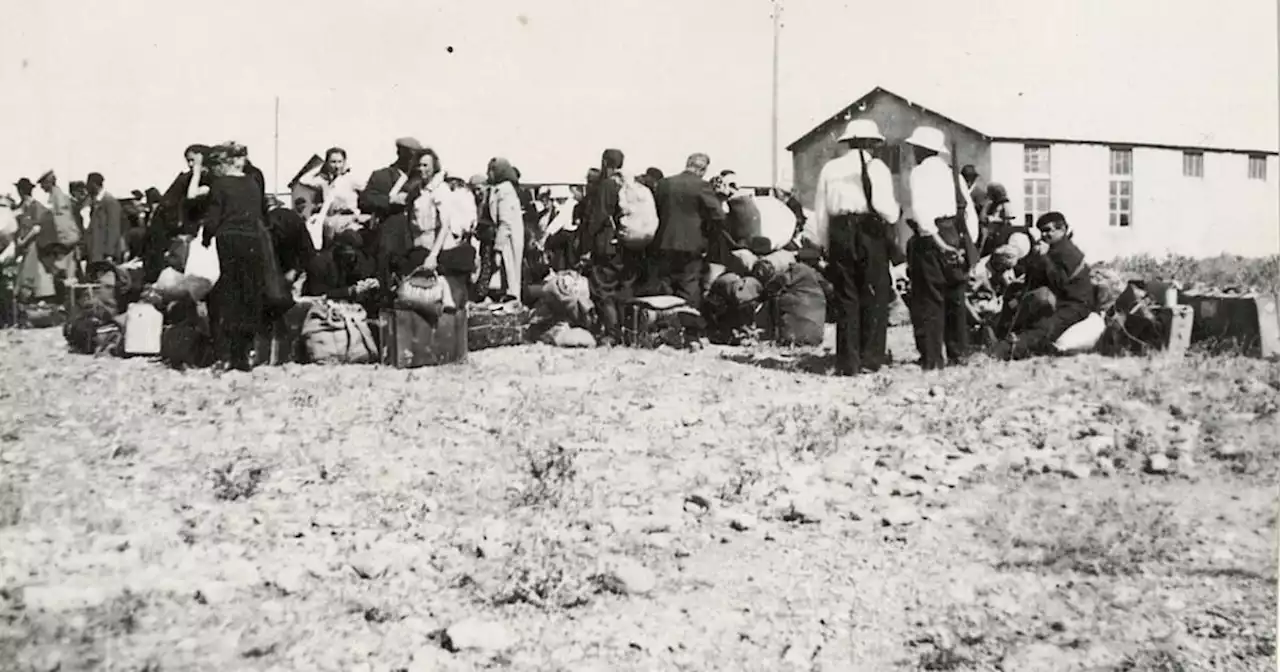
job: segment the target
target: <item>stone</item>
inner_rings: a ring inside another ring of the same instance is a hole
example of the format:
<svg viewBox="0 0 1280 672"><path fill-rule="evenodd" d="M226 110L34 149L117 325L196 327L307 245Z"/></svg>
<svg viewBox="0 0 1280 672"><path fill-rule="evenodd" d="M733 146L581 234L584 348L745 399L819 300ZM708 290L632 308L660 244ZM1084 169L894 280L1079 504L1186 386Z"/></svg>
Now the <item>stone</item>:
<svg viewBox="0 0 1280 672"><path fill-rule="evenodd" d="M1245 453L1244 449L1237 444L1231 443L1222 443L1214 446L1212 452L1213 456L1219 459L1233 459L1243 456Z"/></svg>
<svg viewBox="0 0 1280 672"><path fill-rule="evenodd" d="M1148 456L1146 460L1145 469L1148 473L1156 475L1165 475L1173 472L1173 466L1168 457L1163 454L1157 453Z"/></svg>
<svg viewBox="0 0 1280 672"><path fill-rule="evenodd" d="M789 522L808 523L819 523L826 515L825 504L819 497L800 495L790 498L782 508L782 519Z"/></svg>
<svg viewBox="0 0 1280 672"><path fill-rule="evenodd" d="M1092 473L1092 469L1090 465L1076 462L1068 462L1063 467L1061 473L1065 476L1075 479L1087 479Z"/></svg>
<svg viewBox="0 0 1280 672"><path fill-rule="evenodd" d="M893 504L881 514L882 524L886 526L898 527L907 526L915 523L920 520L920 515L916 508L903 504Z"/></svg>
<svg viewBox="0 0 1280 672"><path fill-rule="evenodd" d="M389 573L391 565L391 559L384 553L367 552L361 554L352 560L350 564L353 571L362 579L370 580L382 578Z"/></svg>
<svg viewBox="0 0 1280 672"><path fill-rule="evenodd" d="M501 623L473 618L469 618L448 627L443 634L443 643L446 649L455 652L467 650L473 650L485 652L497 652L509 648L515 644L515 639L512 633Z"/></svg>
<svg viewBox="0 0 1280 672"><path fill-rule="evenodd" d="M741 511L735 511L729 513L726 517L729 527L735 531L744 532L752 529L757 526L759 522L756 516L750 513Z"/></svg>
<svg viewBox="0 0 1280 672"><path fill-rule="evenodd" d="M1115 441L1114 436L1107 435L1089 437L1083 441L1084 449L1092 456L1109 456L1115 453Z"/></svg>
<svg viewBox="0 0 1280 672"><path fill-rule="evenodd" d="M1111 600L1111 604L1116 607L1122 609L1128 609L1140 603L1142 596L1141 592L1137 587L1126 585L1119 585L1112 591Z"/></svg>
<svg viewBox="0 0 1280 672"><path fill-rule="evenodd" d="M711 497L703 493L694 492L685 497L684 508L685 512L701 514L711 512L713 506Z"/></svg>
<svg viewBox="0 0 1280 672"><path fill-rule="evenodd" d="M619 556L607 560L606 569L602 576L604 587L612 592L624 595L643 595L651 592L657 587L657 577L652 571L633 559L623 556Z"/></svg>
<svg viewBox="0 0 1280 672"><path fill-rule="evenodd" d="M301 593L305 588L307 581L307 571L301 568L292 566L281 569L272 580L273 585L284 594L289 595L296 595Z"/></svg>
<svg viewBox="0 0 1280 672"><path fill-rule="evenodd" d="M901 473L906 479L921 481L927 481L930 475L928 469L924 464L917 462L911 462L903 465L901 469Z"/></svg>

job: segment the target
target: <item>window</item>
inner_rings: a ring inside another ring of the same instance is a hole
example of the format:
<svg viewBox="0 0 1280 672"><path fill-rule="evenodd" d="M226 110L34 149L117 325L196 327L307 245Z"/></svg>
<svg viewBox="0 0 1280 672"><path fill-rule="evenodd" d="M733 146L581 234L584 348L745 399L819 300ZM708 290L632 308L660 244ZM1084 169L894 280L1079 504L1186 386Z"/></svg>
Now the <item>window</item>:
<svg viewBox="0 0 1280 672"><path fill-rule="evenodd" d="M1039 179L1029 178L1024 180L1024 211L1029 221L1033 222L1050 211L1050 181L1046 179Z"/></svg>
<svg viewBox="0 0 1280 672"><path fill-rule="evenodd" d="M1127 148L1111 148L1110 153L1110 173L1112 177L1109 184L1109 224L1113 227L1130 227L1132 222L1132 173L1133 169L1132 150Z"/></svg>
<svg viewBox="0 0 1280 672"><path fill-rule="evenodd" d="M1024 173L1034 175L1043 175L1047 176L1050 172L1050 148L1047 146L1041 146L1029 145L1024 147Z"/></svg>
<svg viewBox="0 0 1280 672"><path fill-rule="evenodd" d="M1132 182L1128 180L1111 180L1110 185L1110 201L1109 205L1110 219L1110 227L1127 227L1131 226L1132 210Z"/></svg>
<svg viewBox="0 0 1280 672"><path fill-rule="evenodd" d="M1204 174L1204 156L1202 152L1183 152L1183 173L1185 177L1203 178Z"/></svg>
<svg viewBox="0 0 1280 672"><path fill-rule="evenodd" d="M1114 148L1110 150L1110 174L1113 176L1132 176L1132 149L1116 149Z"/></svg>
<svg viewBox="0 0 1280 672"><path fill-rule="evenodd" d="M1249 179L1266 180L1266 156L1251 155L1248 159L1248 175Z"/></svg>

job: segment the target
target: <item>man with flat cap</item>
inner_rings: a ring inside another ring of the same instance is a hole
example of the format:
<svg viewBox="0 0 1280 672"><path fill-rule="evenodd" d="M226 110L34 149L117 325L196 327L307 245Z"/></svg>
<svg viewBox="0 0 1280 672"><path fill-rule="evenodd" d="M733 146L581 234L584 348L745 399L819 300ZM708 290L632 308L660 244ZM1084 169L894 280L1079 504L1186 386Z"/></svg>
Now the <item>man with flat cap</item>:
<svg viewBox="0 0 1280 672"><path fill-rule="evenodd" d="M372 216L371 226L376 233L377 246L376 255L379 277L384 288L388 288L392 273L396 268L396 261L403 257L412 246L413 236L410 230L407 212L408 195L420 180L417 171L418 158L425 147L414 137L402 137L395 141L397 158L391 165L374 171L368 179L365 190L358 198L360 211Z"/></svg>

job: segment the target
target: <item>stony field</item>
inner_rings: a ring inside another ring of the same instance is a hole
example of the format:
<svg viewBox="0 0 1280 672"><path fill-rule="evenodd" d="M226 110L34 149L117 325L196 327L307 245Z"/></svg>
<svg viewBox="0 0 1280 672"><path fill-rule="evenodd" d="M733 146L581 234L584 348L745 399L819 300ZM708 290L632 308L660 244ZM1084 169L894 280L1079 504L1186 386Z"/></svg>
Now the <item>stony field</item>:
<svg viewBox="0 0 1280 672"><path fill-rule="evenodd" d="M408 372L369 367L283 367L240 374L171 371L154 362L70 356L57 330L0 332L0 669L7 670L840 670L1269 670L1275 668L1280 365L1242 358L1049 359L1010 364L988 362L927 375L910 363L855 380L829 377L822 354L712 348L698 352L513 348L474 353L466 365ZM898 360L915 360L906 329L891 335Z"/></svg>

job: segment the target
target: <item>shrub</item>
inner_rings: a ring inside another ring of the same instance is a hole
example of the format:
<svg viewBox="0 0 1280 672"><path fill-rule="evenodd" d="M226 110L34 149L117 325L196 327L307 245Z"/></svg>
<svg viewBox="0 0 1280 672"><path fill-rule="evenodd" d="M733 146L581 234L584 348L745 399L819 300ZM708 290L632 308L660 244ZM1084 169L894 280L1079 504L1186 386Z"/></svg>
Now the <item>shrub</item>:
<svg viewBox="0 0 1280 672"><path fill-rule="evenodd" d="M1206 258L1195 258L1179 255L1169 255L1161 259L1148 255L1123 257L1094 265L1114 270L1130 278L1176 280L1188 285L1194 284L1218 287L1242 287L1271 292L1280 291L1280 255L1273 255L1263 258L1248 258L1235 255L1224 254L1216 257Z"/></svg>

